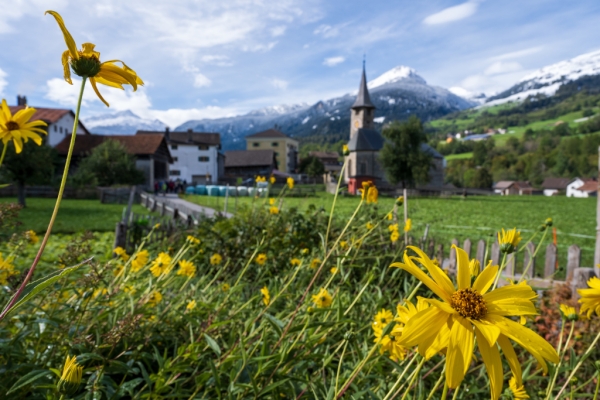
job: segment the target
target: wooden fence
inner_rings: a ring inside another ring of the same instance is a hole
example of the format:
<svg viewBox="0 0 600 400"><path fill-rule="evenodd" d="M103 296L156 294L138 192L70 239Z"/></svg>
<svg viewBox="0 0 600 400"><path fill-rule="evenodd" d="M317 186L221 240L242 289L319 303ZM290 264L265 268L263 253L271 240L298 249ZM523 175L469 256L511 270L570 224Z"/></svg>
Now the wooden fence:
<svg viewBox="0 0 600 400"><path fill-rule="evenodd" d="M169 238L175 232L186 227L168 216L158 216L130 213L129 217L117 223L115 231L115 242L114 247L120 246L125 249L130 255L140 243L142 239L152 233L148 240L149 244L163 241ZM154 228L156 224L160 224L158 227Z"/></svg>
<svg viewBox="0 0 600 400"><path fill-rule="evenodd" d="M558 260L557 247L551 243L544 248L539 249L538 253L544 254L544 267L543 274L536 274L536 261L534 255L536 255L536 245L530 241L522 251L508 255L500 284L506 284L508 279L517 281L523 276L535 288L545 289L560 285L569 284L573 289L587 287L586 281L595 274L594 269L581 267L581 249L576 245L571 245L568 249L568 254L564 280L554 279L557 272ZM457 239L453 239L451 244L462 247L470 257L476 259L481 263L481 268L485 268L487 260L492 260L492 265L499 265L503 262L499 244L495 242L489 246L483 239L474 244L470 239L466 239L460 246ZM440 264L452 274L456 274L456 251L449 245L445 251L443 244L436 244L432 238L425 243L420 241L420 247L431 257L437 259ZM522 267L517 271L517 266ZM415 241L409 239L409 243Z"/></svg>

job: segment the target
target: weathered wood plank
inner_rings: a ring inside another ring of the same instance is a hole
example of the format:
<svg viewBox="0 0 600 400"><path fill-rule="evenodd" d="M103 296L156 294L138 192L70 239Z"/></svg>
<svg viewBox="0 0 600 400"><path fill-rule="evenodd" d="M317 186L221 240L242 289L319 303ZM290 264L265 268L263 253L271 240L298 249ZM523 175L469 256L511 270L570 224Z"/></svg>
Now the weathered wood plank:
<svg viewBox="0 0 600 400"><path fill-rule="evenodd" d="M549 243L546 249L545 265L544 272L544 279L553 279L554 276L557 257L557 251L556 247L553 243Z"/></svg>
<svg viewBox="0 0 600 400"><path fill-rule="evenodd" d="M575 269L580 267L581 253L580 248L576 245L571 245L568 249L568 257L566 275L566 281L568 282L572 280L574 271Z"/></svg>
<svg viewBox="0 0 600 400"><path fill-rule="evenodd" d="M500 261L500 248L499 243L496 242L492 244L491 253L492 266L493 265L499 265Z"/></svg>
<svg viewBox="0 0 600 400"><path fill-rule="evenodd" d="M452 247L451 247L450 251L449 260L449 269L452 270L456 270L457 259L456 254L456 250ZM455 237L451 242L452 246L453 246L458 246L458 241Z"/></svg>
<svg viewBox="0 0 600 400"><path fill-rule="evenodd" d="M533 255L535 251L535 245L530 241L525 247L524 251L524 255L523 270L522 272L525 279L529 280L535 273L535 259Z"/></svg>
<svg viewBox="0 0 600 400"><path fill-rule="evenodd" d="M463 245L463 249L467 254L470 260L471 257L472 243L470 239L468 238L464 241Z"/></svg>
<svg viewBox="0 0 600 400"><path fill-rule="evenodd" d="M483 240L479 240L477 246L476 258L480 263L482 268L485 268L486 264L485 256L485 252L486 242Z"/></svg>

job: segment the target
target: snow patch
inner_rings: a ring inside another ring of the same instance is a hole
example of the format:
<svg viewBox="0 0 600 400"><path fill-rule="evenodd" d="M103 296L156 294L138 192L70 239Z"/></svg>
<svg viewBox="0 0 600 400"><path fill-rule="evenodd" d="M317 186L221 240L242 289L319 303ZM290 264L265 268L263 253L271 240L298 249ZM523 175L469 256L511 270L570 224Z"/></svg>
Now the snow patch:
<svg viewBox="0 0 600 400"><path fill-rule="evenodd" d="M384 122L386 117L384 116L380 116L382 117L378 117L374 118L374 122L379 123L380 123L380 124Z"/></svg>
<svg viewBox="0 0 600 400"><path fill-rule="evenodd" d="M303 125L307 123L310 119L310 117L308 116L306 117L302 120L302 123Z"/></svg>
<svg viewBox="0 0 600 400"><path fill-rule="evenodd" d="M403 80L412 80L422 84L426 84L426 81L416 73L416 70L406 66L397 66L381 75L368 83L368 88L371 89L388 84L397 82Z"/></svg>

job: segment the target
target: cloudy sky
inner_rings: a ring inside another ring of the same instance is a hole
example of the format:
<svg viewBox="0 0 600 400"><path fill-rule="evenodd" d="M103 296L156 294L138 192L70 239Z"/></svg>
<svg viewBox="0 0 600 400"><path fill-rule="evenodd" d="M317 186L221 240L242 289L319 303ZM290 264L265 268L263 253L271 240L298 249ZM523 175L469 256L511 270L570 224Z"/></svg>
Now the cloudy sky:
<svg viewBox="0 0 600 400"><path fill-rule="evenodd" d="M46 9L60 12L79 47L84 42L94 42L102 60L120 59L136 70L147 84L135 93L104 87L99 88L112 106L107 110L89 89L86 94L82 117L128 109L145 118L157 118L174 127L190 119L212 118L243 113L253 109L281 104L310 103L356 90L363 57L366 53L368 77L372 79L398 65L411 66L430 84L490 94L505 89L528 73L540 67L600 48L600 38L597 34L600 14L600 1L529 0L475 1L431 0L426 2L402 0L220 0L0 0L0 95L14 105L17 94L27 95L30 106L74 107L78 85L70 86L62 78L60 55L67 48L53 17L43 15Z"/></svg>

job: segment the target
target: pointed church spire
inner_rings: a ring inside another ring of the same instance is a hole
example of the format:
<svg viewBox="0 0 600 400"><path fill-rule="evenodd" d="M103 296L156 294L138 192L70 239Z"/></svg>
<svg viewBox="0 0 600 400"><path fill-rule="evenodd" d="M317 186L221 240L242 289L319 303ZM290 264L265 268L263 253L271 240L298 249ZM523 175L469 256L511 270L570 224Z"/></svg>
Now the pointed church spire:
<svg viewBox="0 0 600 400"><path fill-rule="evenodd" d="M369 108L373 109L377 108L371 102L367 86L365 67L365 58L363 58L363 67L362 76L357 97L355 102L352 106L351 109L362 108Z"/></svg>

